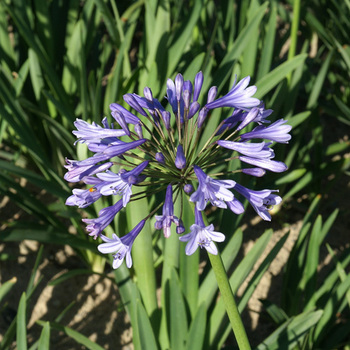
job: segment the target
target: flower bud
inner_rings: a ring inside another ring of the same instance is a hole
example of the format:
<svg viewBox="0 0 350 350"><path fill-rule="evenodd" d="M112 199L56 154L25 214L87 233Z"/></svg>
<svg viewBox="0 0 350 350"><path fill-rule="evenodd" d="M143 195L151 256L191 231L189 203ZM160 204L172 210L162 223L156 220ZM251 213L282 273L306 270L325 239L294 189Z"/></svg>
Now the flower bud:
<svg viewBox="0 0 350 350"><path fill-rule="evenodd" d="M179 145L177 148L177 152L175 161L175 165L178 169L182 169L185 168L186 164L186 160L183 149L182 145Z"/></svg>

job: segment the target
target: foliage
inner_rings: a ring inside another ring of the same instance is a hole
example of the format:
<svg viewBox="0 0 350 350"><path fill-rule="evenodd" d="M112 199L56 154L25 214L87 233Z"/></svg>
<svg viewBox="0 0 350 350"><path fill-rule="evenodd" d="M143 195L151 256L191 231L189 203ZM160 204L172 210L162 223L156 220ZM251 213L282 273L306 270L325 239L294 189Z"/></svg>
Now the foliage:
<svg viewBox="0 0 350 350"><path fill-rule="evenodd" d="M241 1L160 0L124 2L93 0L67 2L38 0L27 2L5 0L0 3L0 193L30 215L31 221L8 223L0 236L2 242L30 239L44 243L69 244L81 258L88 269L70 271L55 283L60 283L80 273L102 273L106 260L97 253L95 242L87 238L80 221L81 212L63 205L71 192L63 179L65 157L83 159L85 150L78 147L78 155L74 154L72 130L75 117L96 122L109 113L109 103L122 101L122 95L150 86L156 98L163 99L166 79L180 72L190 80L198 70L203 70L205 87L217 84L219 96L231 86L236 76L250 75L258 90L256 98L264 98L267 107L274 110L273 118L285 117L293 127L293 139L284 158L290 169L283 177L272 176L256 182L258 187L276 185L291 211L275 215L277 220L289 223L293 218L287 216L296 209L304 214L303 225L286 266L280 306L264 302L267 311L278 327L257 349L287 348L335 348L349 344L349 250L338 256L329 248L334 260L334 267L323 281L317 280L320 251L338 213L334 211L323 224L321 215L316 218L318 204L328 209L318 194L327 194L342 176L348 173L350 161L345 155L350 145L348 139L339 140L330 125L348 126L350 122L349 96L350 54L349 2L314 0L300 5L299 35L289 29L296 15L291 2L249 0ZM230 331L223 304L219 296L213 272L208 267L198 276L200 253L187 258L174 232L169 239L152 235L154 230L148 225L134 248L134 269L129 271L123 264L113 275L132 325L134 349L220 349L226 344ZM245 257L238 262L238 252L242 245L241 217L212 213L210 219L229 235L221 254L234 292L241 286L271 240L272 230L265 231ZM33 283L40 257L40 253L29 284L19 303L17 315L4 335L0 349L7 349L15 338L19 348L27 349L26 312L33 290L39 283ZM61 324L60 316L56 320L40 321L43 328L40 339L30 348L48 349L50 332L61 331L89 349L100 348L83 335ZM263 275L288 238L285 234L271 249L245 287L239 301L239 311L243 311ZM145 199L129 207L125 219L114 223L115 230L127 232L148 212L148 203ZM0 286L0 304L5 298L15 280L11 280ZM226 116L214 112L207 128ZM96 206L85 213L94 217L100 208ZM308 200L299 205L297 198L307 193ZM160 285L162 294L159 308L156 291ZM184 221L191 222L190 211L185 211ZM76 234L68 233L68 225L73 225ZM157 283L156 272L161 274L161 282ZM289 42L296 52L289 51Z"/></svg>

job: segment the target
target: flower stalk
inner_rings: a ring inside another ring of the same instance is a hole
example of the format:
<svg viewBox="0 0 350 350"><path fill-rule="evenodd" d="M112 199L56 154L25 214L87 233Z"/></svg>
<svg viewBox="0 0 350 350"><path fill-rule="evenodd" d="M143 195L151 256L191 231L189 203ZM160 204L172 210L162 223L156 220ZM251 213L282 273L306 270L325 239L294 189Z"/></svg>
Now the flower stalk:
<svg viewBox="0 0 350 350"><path fill-rule="evenodd" d="M239 348L241 350L250 350L251 348L240 314L230 285L228 280L226 271L221 258L220 254L215 255L208 253L209 260L214 271L218 285L225 307L228 316Z"/></svg>

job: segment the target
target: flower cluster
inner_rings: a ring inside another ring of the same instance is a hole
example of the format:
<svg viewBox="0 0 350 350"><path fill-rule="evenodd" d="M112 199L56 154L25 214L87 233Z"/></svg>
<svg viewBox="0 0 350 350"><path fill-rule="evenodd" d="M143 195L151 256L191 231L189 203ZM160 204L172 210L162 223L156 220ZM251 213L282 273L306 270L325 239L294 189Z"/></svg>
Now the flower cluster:
<svg viewBox="0 0 350 350"><path fill-rule="evenodd" d="M193 84L178 73L174 81L168 78L166 98L170 105L169 111L153 96L150 88L144 88L144 97L134 94L124 94L124 100L131 108L133 112L116 103L109 105L114 122L109 124L106 117L102 121L102 125L88 123L78 118L75 123L77 142L86 143L93 156L81 161L67 160L65 179L70 182L84 182L89 189L74 189L66 204L85 208L104 196L118 195L122 198L114 204L101 210L96 219L84 219L89 234L95 238L99 237L104 241L98 248L101 253L115 253L113 267L118 268L126 256L127 267L132 266L131 251L133 242L142 229L145 222L162 208L162 215L155 215L155 229L163 231L165 238L171 235L171 226L175 225L177 234L183 234L186 230L181 218L182 212L174 214L174 202L188 199L194 203L195 222L190 228L190 232L178 238L186 243L186 255L192 255L199 246L212 254L217 254L216 242L224 241L225 237L222 233L214 231L213 225L205 226L202 216L209 202L213 206L230 210L239 215L245 210L242 204L236 197L236 193L246 198L258 214L265 220L272 220L268 210L282 201L276 190L251 190L230 179L236 172L258 177L265 175L266 170L279 173L288 169L284 163L274 160L273 142L286 143L290 140L290 127L282 118L271 124L266 118L272 113L259 99L252 97L256 91L256 86L249 86L250 76L241 80L223 97L216 99L217 87L210 87L205 105L200 106L199 99L203 83L203 75L200 71L196 76ZM145 196L150 196L159 191L165 191L164 201L156 205L150 214L126 235L119 237L115 234L110 239L101 232L110 224L117 213L131 201L141 198L133 195L133 186L146 186ZM203 140L204 126L213 109L231 107L232 114L220 123L207 139ZM226 164L233 160L244 166L233 171L228 171Z"/></svg>

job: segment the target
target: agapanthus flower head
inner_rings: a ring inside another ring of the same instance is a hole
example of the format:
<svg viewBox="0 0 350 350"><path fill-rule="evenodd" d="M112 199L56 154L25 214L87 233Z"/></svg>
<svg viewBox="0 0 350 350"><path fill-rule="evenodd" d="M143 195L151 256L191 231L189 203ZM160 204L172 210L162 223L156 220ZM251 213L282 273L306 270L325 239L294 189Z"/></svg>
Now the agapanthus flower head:
<svg viewBox="0 0 350 350"><path fill-rule="evenodd" d="M270 172L280 173L288 168L284 163L274 159L275 154L272 148L274 142L287 143L290 139L290 127L282 118L270 124L268 118L272 112L258 99L254 97L256 86L249 86L250 76L236 82L227 94L218 98L218 89L213 85L206 94L202 92L204 77L201 71L195 75L193 83L179 74L166 81L166 98L171 108L166 108L153 94L151 88L145 86L142 97L132 92L123 96L127 108L117 103L110 104L112 124L105 117L100 125L79 120L75 121L77 142L86 143L93 156L82 161L67 160L65 180L72 182L83 182L90 187L86 189L74 189L66 204L84 208L105 196L122 196L115 204L100 211L98 218L82 220L87 224L87 231L94 237L101 237L104 242L98 247L101 252L114 254L113 268L117 268L126 257L127 267L131 266L131 246L147 220L155 216L155 230L163 230L164 237L170 237L172 224L176 229L176 233L181 235L190 229L190 233L183 235L180 240L186 242L186 254L191 255L198 247L205 248L210 254L217 254L217 248L214 242L222 242L225 237L222 233L214 231L214 225L206 225L204 219L207 205L229 210L238 215L245 211L239 197L246 198L263 220L271 220L270 209L282 201L276 190L251 190L237 183L236 172L259 178ZM150 201L154 206L146 217L128 234L121 237L116 233L110 239L101 233L112 221L114 217L132 201L156 194L160 202ZM184 226L182 219L184 199L194 203L195 223L189 228ZM224 108L224 117L216 129L205 132L212 112L215 108ZM228 171L225 163L237 161L236 171ZM134 186L142 187L142 191L133 195ZM179 205L173 206L178 201Z"/></svg>

